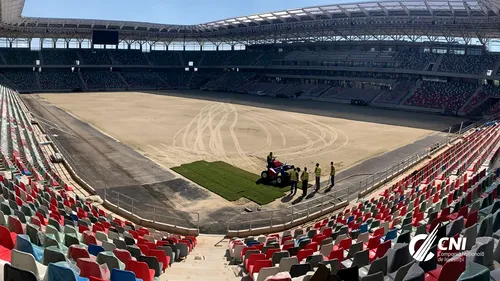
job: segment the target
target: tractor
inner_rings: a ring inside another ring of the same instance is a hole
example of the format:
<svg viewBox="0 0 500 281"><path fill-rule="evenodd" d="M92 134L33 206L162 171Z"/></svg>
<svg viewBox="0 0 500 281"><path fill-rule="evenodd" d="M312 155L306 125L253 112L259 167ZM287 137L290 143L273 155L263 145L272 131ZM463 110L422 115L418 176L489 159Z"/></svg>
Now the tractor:
<svg viewBox="0 0 500 281"><path fill-rule="evenodd" d="M287 164L281 162L275 158L273 158L273 161L267 165L267 169L261 172L261 180L265 183L269 184L273 184L277 186L287 186L290 182L290 176L287 171L295 166Z"/></svg>

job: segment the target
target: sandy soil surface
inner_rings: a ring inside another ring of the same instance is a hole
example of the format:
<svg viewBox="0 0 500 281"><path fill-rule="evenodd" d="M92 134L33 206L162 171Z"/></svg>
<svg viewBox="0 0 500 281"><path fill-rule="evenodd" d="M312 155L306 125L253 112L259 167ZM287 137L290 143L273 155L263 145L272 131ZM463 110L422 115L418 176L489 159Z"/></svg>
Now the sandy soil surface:
<svg viewBox="0 0 500 281"><path fill-rule="evenodd" d="M132 92L115 92L110 93L56 94L41 94L42 97L125 144L130 146L161 165L168 168L203 159L209 161L222 160L255 173L259 174L265 166L265 157L271 150L281 161L302 167L306 166L312 168L317 161L323 166L323 176L327 175L330 161L334 161L340 171L364 160L410 143L445 127L446 119L439 123L422 128L415 126L406 127L386 124L387 116L375 117L370 121L359 121L257 107L246 105L174 96ZM413 120L409 112L407 122L425 122L425 118L433 120L434 116L418 115L420 120Z"/></svg>
<svg viewBox="0 0 500 281"><path fill-rule="evenodd" d="M271 149L282 161L311 167L316 161L320 161L326 174L329 161L334 160L338 168L337 187L355 192L359 186L359 178L368 173L374 173L401 160L414 153L446 138L446 134L436 132L463 121L457 118L321 102L263 97L231 93L175 90L167 93L147 92L42 94L23 95L23 99L55 138L60 148L71 161L78 174L102 194L104 189L120 193L122 198L132 198L136 200L134 212L144 217L151 217L151 205L162 206L160 220L193 228L198 213L200 217L200 230L204 233L225 233L228 218L232 218L231 229L242 229L249 226L248 214L241 214L244 207L257 208L254 203L244 201L230 202L182 178L165 168L201 159L226 161L258 173L264 165L264 158ZM286 220L291 203L299 210L318 205L315 200L303 199L298 193L295 197L285 196L263 207L263 210L275 210L274 223L279 223L282 215ZM269 212L254 212L251 217L253 227L269 225ZM327 195L335 197L338 192L334 191ZM325 186L328 177L322 179Z"/></svg>

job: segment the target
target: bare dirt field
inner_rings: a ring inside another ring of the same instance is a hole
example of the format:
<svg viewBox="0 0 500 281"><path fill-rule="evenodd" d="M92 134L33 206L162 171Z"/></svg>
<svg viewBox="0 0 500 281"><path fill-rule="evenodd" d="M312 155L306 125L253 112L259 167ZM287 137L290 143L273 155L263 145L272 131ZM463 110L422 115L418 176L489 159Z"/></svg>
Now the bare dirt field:
<svg viewBox="0 0 500 281"><path fill-rule="evenodd" d="M100 93L40 94L45 99L150 158L162 166L168 168L199 160L215 161L221 160L258 174L263 170L265 157L271 151L282 161L302 167L306 166L312 168L317 161L323 166L323 174L327 176L329 161L334 161L339 171L348 168L362 161L406 145L442 129L457 123L457 119L418 114L387 111L385 115L370 115L366 118L347 119L348 115L339 117L321 116L312 109L304 113L258 107L227 101L226 102L165 94L158 94L134 92L108 92ZM398 123L390 119L396 119L395 115L406 116ZM359 108L361 113L365 109Z"/></svg>
<svg viewBox="0 0 500 281"><path fill-rule="evenodd" d="M198 227L202 233L226 234L229 217L232 230L269 225L269 210L274 210L271 219L275 224L287 222L291 204L297 210L315 210L318 199L324 195L333 200L347 191L355 194L359 189L360 179L397 163L417 152L447 138L446 133L438 133L453 125L460 124L462 119L425 114L294 99L283 99L230 93L189 90L171 90L167 92L73 93L33 94L21 96L34 115L52 136L58 147L80 176L103 196L103 190L121 193L118 197L112 193L107 198L116 204L120 197L126 209L133 203L135 213L146 218L152 217L152 206L158 206L161 211L157 220L186 227ZM258 209L256 204L248 200L229 201L181 177L166 168L197 160L223 160L257 173L264 167L264 157L272 150L280 160L302 166L312 167L315 162L320 162L326 175L330 160L335 161L338 169L336 188L330 192L325 191L327 178L323 177L323 191L305 198L298 195L284 197L262 207L262 212L253 212L250 217L242 208Z"/></svg>

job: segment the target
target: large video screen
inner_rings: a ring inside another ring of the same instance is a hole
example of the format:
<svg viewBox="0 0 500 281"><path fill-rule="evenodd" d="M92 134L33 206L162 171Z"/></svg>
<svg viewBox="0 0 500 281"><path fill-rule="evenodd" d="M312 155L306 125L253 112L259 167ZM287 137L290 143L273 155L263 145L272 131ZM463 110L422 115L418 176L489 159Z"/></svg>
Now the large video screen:
<svg viewBox="0 0 500 281"><path fill-rule="evenodd" d="M117 45L119 42L118 43L119 38L119 34L118 31L100 30L94 30L92 40L93 44L113 45Z"/></svg>

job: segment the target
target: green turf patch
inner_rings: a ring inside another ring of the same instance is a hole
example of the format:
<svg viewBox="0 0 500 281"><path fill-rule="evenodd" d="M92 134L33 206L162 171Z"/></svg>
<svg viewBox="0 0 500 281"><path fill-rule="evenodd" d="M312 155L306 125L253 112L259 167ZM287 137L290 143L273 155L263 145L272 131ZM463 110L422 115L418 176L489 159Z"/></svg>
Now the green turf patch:
<svg viewBox="0 0 500 281"><path fill-rule="evenodd" d="M281 198L288 189L286 188L281 189L273 186L255 184L260 176L241 169L221 161L214 162L198 161L172 168L176 172L211 191L230 201L235 201L243 197L262 205L272 202L278 198Z"/></svg>

